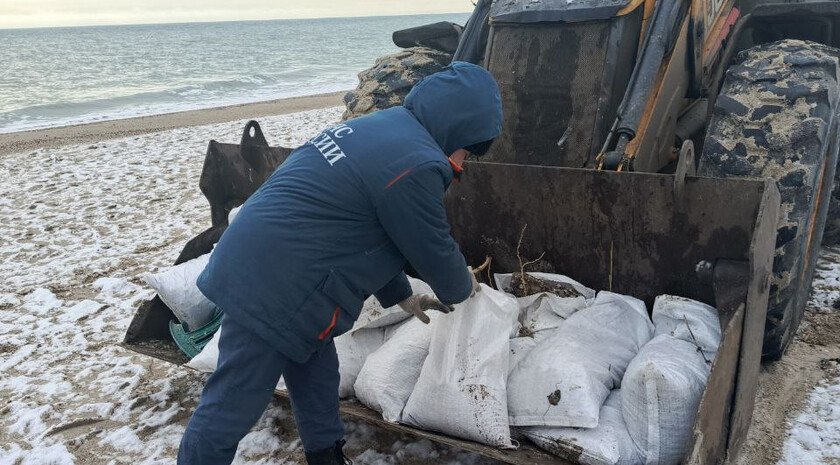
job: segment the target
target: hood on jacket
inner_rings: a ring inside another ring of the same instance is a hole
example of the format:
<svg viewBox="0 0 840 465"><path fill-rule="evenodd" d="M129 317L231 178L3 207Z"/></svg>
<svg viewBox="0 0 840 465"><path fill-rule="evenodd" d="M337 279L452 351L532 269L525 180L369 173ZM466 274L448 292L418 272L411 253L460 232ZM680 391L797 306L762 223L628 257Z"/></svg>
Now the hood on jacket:
<svg viewBox="0 0 840 465"><path fill-rule="evenodd" d="M496 81L488 71L474 64L463 62L454 62L443 70L425 78L415 85L404 101L404 105L419 121L436 141L447 157L456 150L495 138L500 135L502 124L502 111L500 91Z"/></svg>

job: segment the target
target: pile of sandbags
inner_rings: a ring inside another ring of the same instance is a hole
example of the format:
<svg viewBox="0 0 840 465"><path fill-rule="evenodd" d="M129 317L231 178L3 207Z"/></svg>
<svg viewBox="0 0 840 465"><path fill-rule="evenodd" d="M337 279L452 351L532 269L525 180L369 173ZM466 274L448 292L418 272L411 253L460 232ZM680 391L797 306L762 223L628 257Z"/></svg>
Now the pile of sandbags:
<svg viewBox="0 0 840 465"><path fill-rule="evenodd" d="M555 426L592 428L598 425L600 409L612 389L619 386L626 367L653 335L654 327L648 316L644 303L634 298L603 291L598 294L593 305L573 314L551 335L537 344L515 367L508 378L508 389L511 426Z"/></svg>
<svg viewBox="0 0 840 465"><path fill-rule="evenodd" d="M695 417L703 391L711 370L711 365L722 337L718 315L716 309L705 304L675 296L663 295L656 298L653 310L653 321L656 328L654 337L631 362L624 377L623 390L622 412L633 441L648 462L665 465L678 463L687 452Z"/></svg>
<svg viewBox="0 0 840 465"><path fill-rule="evenodd" d="M396 307L382 308L374 298L368 299L353 330L335 339L341 378L339 394L342 398L354 397L386 419L501 448L514 448L511 429L547 451L572 461L594 465L677 464L686 453L697 408L722 335L716 309L705 304L667 294L656 298L651 318L642 300L606 291L596 292L562 275L533 273L532 278L563 284L564 292L551 292L552 286L542 286L537 293L517 297L511 288L514 275L496 275L498 291L487 286L448 315L430 311L431 324L426 325ZM211 372L218 354L217 337L188 365ZM431 289L422 281L410 279L414 294L433 294Z"/></svg>
<svg viewBox="0 0 840 465"><path fill-rule="evenodd" d="M540 447L556 455L588 465L629 465L646 464L677 465L687 453L696 413L721 337L720 323L716 309L702 303L680 297L664 295L655 300L651 323L643 303L633 298L601 291L592 305L573 314L547 338L541 341L512 369L508 382L509 405L512 425L517 425L520 433Z"/></svg>

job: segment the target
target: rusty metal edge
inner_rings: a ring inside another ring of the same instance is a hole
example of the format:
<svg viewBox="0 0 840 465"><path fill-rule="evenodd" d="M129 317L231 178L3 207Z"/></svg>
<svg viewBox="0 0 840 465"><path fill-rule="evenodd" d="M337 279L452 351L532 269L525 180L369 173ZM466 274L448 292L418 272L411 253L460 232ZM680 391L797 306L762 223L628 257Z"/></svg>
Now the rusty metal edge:
<svg viewBox="0 0 840 465"><path fill-rule="evenodd" d="M775 249L780 202L780 194L774 180L766 180L762 202L757 216L755 230L750 247L750 278L740 356L731 419L727 455L730 461L737 457L749 430L753 413L758 382L771 275Z"/></svg>
<svg viewBox="0 0 840 465"><path fill-rule="evenodd" d="M683 462L687 465L708 465L722 462L725 453L729 421L731 412L730 408L735 390L734 383L737 373L739 354L742 341L745 306L742 304L727 323L724 329L722 341L712 366L711 373L698 406L698 414L692 432L692 439ZM707 434L711 432L716 433L716 437Z"/></svg>

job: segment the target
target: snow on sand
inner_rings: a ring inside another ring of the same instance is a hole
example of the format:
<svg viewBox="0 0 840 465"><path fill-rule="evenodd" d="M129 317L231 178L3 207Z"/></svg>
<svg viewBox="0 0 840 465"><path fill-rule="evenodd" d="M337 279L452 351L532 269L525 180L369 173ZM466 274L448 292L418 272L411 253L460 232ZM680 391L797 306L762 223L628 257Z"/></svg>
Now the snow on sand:
<svg viewBox="0 0 840 465"><path fill-rule="evenodd" d="M171 265L185 242L209 225L209 208L197 185L208 140L237 143L244 125L244 121L180 129L114 140L0 156L0 351L0 465L172 464L185 424L196 405L205 376L130 352L118 346L138 303L154 294L137 279L137 275ZM780 428L784 420L757 410L753 429L756 447L765 447L771 438L774 459L779 456L785 464L837 463L840 443L840 378L836 374L827 378L809 395L803 413L788 417L791 432L782 449L782 437L762 433L769 428L761 420ZM821 259L810 312L786 361L767 368L767 380L796 378L797 363L825 358L819 353L797 358L802 347L837 347L840 331L825 331L838 320L831 309L840 296L840 253L828 250ZM350 452L357 464L490 463L475 456L424 441L392 434L351 420L347 423ZM237 464L304 463L289 410L280 401L273 403L239 448ZM271 144L294 146L340 118L342 107L259 119ZM771 396L764 403L776 404Z"/></svg>
<svg viewBox="0 0 840 465"><path fill-rule="evenodd" d="M815 375L822 378L804 401L799 411L785 421L788 431L788 436L782 447L780 465L822 464L840 464L840 360L838 348L840 344L840 325L838 321L840 314L840 249L825 248L818 263L811 296L804 321L786 358L795 358L804 345L813 349L818 368ZM807 370L800 370L798 377L806 376Z"/></svg>
<svg viewBox="0 0 840 465"><path fill-rule="evenodd" d="M118 346L138 304L154 294L136 278L142 273L171 265L186 241L210 225L209 206L199 190L198 181L208 140L237 143L244 125L244 121L173 130L129 138L0 156L0 345L0 465L141 464L173 464L181 434L198 398L206 376L125 350ZM483 463L477 457L422 441L385 432L351 420L347 425L351 453L360 464L418 463ZM304 463L289 410L280 401L273 403L251 433L242 441L235 464ZM295 146L340 118L342 107L259 119L271 145Z"/></svg>

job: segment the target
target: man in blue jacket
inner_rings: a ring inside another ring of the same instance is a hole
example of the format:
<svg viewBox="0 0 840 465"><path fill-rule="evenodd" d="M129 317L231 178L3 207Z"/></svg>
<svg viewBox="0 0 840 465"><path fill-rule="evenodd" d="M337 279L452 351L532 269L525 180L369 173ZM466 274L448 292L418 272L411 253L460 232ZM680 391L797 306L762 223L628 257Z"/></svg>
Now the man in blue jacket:
<svg viewBox="0 0 840 465"><path fill-rule="evenodd" d="M244 205L219 242L197 284L204 294L227 313L222 323L217 370L209 378L181 442L178 462L183 465L230 464L239 442L262 415L282 374L290 394L296 423L309 464L343 464L343 430L338 409L338 363L333 338L351 329L367 297L374 294L384 308L396 305L428 322L424 310L450 311L451 305L465 301L478 287L450 233L443 202L445 189L461 174L460 164L469 151L482 156L501 131L502 115L499 87L487 71L472 64L457 62L418 83L400 106L374 113L325 130L297 149ZM413 294L403 270L408 262L432 288L439 300Z"/></svg>

